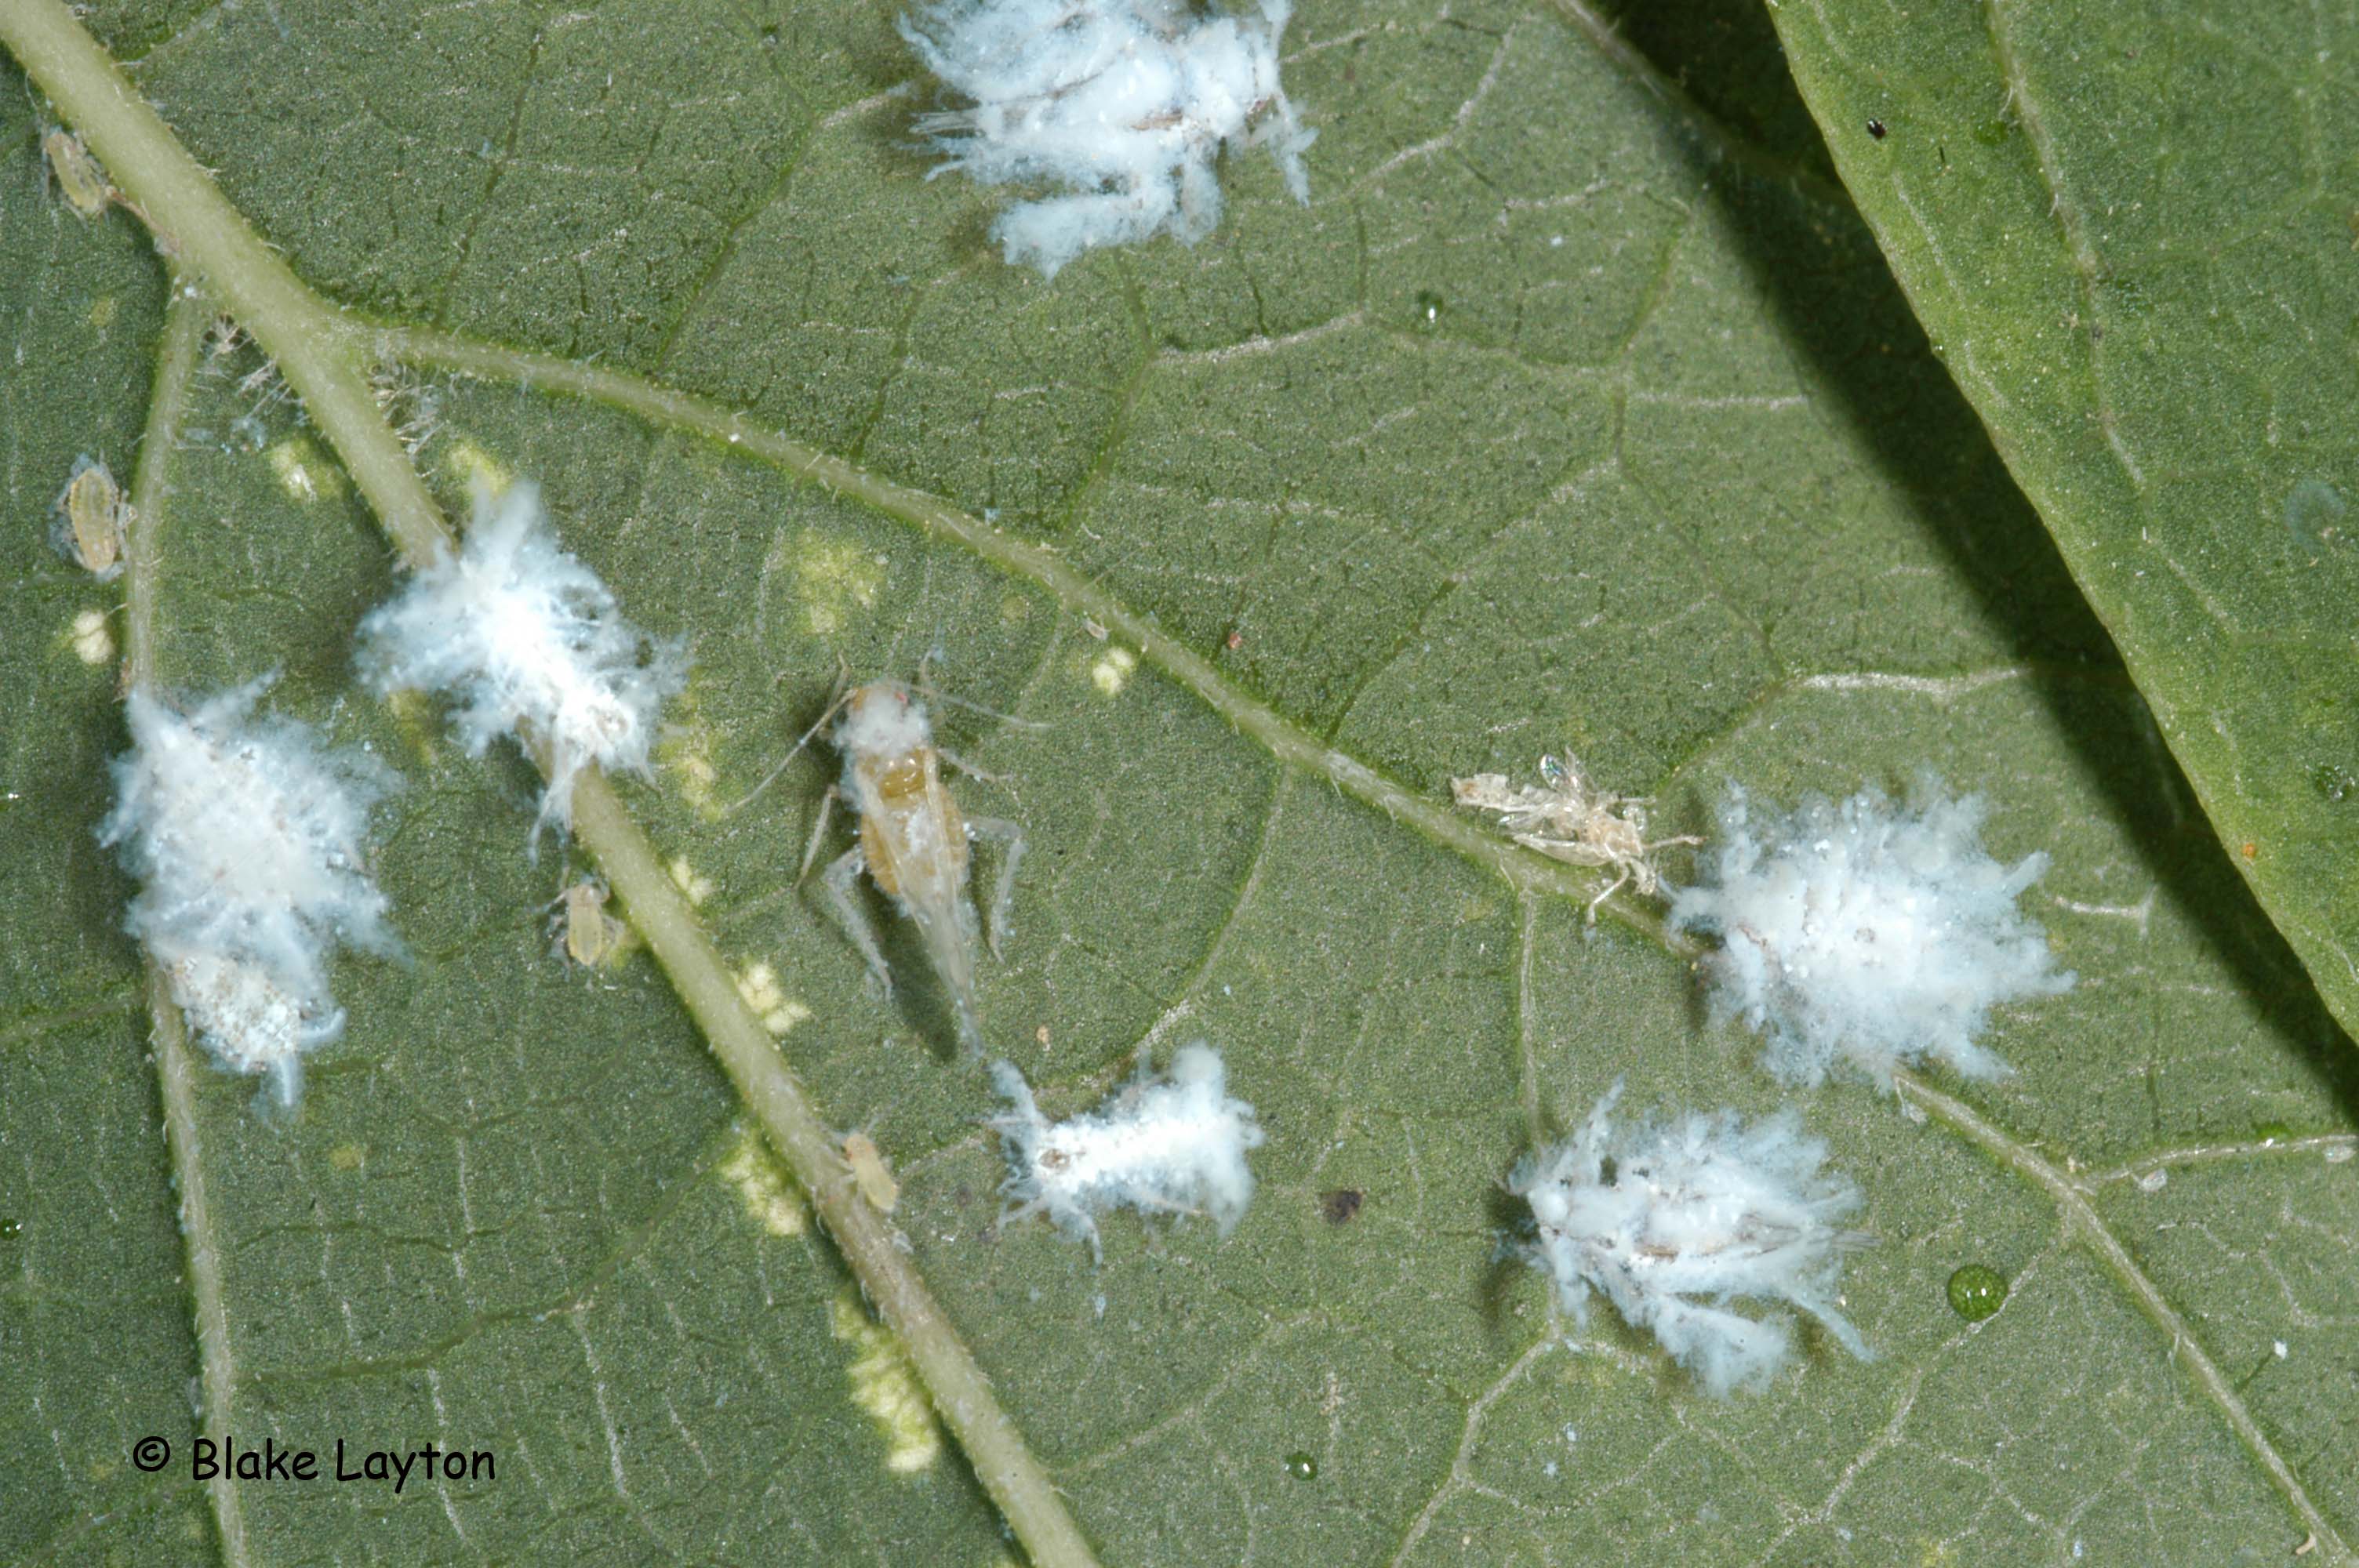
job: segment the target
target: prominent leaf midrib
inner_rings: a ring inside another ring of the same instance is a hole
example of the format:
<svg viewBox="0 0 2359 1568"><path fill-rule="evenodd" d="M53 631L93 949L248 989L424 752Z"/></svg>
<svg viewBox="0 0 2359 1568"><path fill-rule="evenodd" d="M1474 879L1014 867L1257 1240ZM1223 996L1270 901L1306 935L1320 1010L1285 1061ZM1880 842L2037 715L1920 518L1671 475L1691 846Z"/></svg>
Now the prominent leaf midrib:
<svg viewBox="0 0 2359 1568"><path fill-rule="evenodd" d="M1476 863L1499 871L1527 901L1544 892L1585 901L1598 882L1470 825L1465 818L1406 790L1347 752L1317 739L1223 676L1213 665L1045 549L1020 541L930 493L897 483L753 422L750 413L635 375L419 329L386 329L378 341L388 358L574 395L742 451L971 552L1138 643L1144 655L1288 766L1304 769ZM1906 1072L1895 1076L1900 1093L1963 1141L1981 1150L2054 1204L2067 1233L2082 1238L2116 1283L2180 1354L2175 1357L2335 1563L2349 1556L2339 1537L2180 1315L2094 1212L2082 1187L2022 1140L1970 1106ZM1692 958L1701 949L1624 893L1605 906L1677 958ZM2030 676L2045 666L2020 662L1941 679L1858 674L1854 679L1930 682L1940 700L1997 678ZM1810 676L1775 682L1765 699L1839 676Z"/></svg>
<svg viewBox="0 0 2359 1568"><path fill-rule="evenodd" d="M2012 1137L1988 1122L1984 1122L1984 1126L1995 1141L1986 1141L1986 1139L1974 1139L1974 1141L1983 1141L1984 1146L1999 1155L2011 1170L2017 1170L2017 1173L2045 1188L2045 1184L2036 1179L2036 1174L2026 1167L2017 1167L2010 1158L2002 1152L2008 1148L2024 1148L2021 1143L2017 1143ZM1961 1131L1963 1137L1974 1137L1973 1131L1969 1131L1956 1122L1951 1122L1951 1118L1941 1110L1941 1107L1930 1101L1919 1101L1940 1119L1955 1131ZM1576 893L1566 893L1566 890L1559 887L1538 887L1538 884L1527 884L1527 881L1519 881L1517 886L1528 902L1539 892L1559 892L1566 896L1576 896ZM2080 1228L2093 1238L2104 1238L2104 1240L2113 1240L2094 1217L2092 1211L2084 1224L2076 1224L2076 1228ZM2073 1213L2073 1208L2067 1201L2067 1193L2062 1193L2048 1188L2050 1194L2060 1206L2060 1212L2063 1215L2067 1215L2067 1219L2079 1219ZM2131 1264L2125 1253L2121 1260L2135 1280L2145 1283L2145 1276L2140 1276L2135 1269L2135 1264ZM2329 1531L2321 1539L2331 1547L2331 1552L2340 1552L2340 1543ZM2324 1148L2335 1148L2335 1146L2345 1146L2345 1143L2335 1143L2332 1139L2323 1139L2323 1141L2305 1141L2305 1143L2317 1143ZM1332 752L1332 757L1335 757L1335 764L1342 766L1353 761L1341 752ZM2295 1498L2300 1498L2300 1493L2298 1493L2298 1481L2293 1481L2289 1474L2280 1481L2288 1481L2295 1489ZM2154 1298L2163 1311L2170 1311L2168 1307L2168 1302L2162 1302L2157 1292ZM1578 13L1578 5L1569 5L1569 9L1575 9ZM2227 1393L2230 1399L2234 1399L2234 1392L2231 1388ZM1965 1115L1973 1115L1973 1110L1965 1110ZM1363 764L1359 764L1360 771L1366 771ZM2239 1428L2239 1436L2244 1436L2244 1433ZM2147 1285L2147 1290L2151 1290L2151 1285ZM2220 1155L2220 1158L2227 1158L2227 1155ZM2155 1157L2161 1158L2161 1154ZM2023 1153L2028 1153L2027 1150Z"/></svg>
<svg viewBox="0 0 2359 1568"><path fill-rule="evenodd" d="M1034 1560L1047 1568L1088 1568L1096 1559L1062 1500L882 1217L861 1195L836 1144L675 883L594 765L575 783L571 831L595 857L733 1083L800 1184L878 1312L899 1335L941 1418L963 1446L973 1470ZM203 279L278 365L406 561L416 567L441 557L453 544L441 512L377 404L351 326L264 243L88 32L59 0L14 0L0 7L0 38L103 162L132 211L159 232L168 251ZM243 1529L233 1509L223 1513L224 1540L242 1561ZM529 729L518 740L545 772L549 759ZM176 281L175 301L193 309L200 296Z"/></svg>

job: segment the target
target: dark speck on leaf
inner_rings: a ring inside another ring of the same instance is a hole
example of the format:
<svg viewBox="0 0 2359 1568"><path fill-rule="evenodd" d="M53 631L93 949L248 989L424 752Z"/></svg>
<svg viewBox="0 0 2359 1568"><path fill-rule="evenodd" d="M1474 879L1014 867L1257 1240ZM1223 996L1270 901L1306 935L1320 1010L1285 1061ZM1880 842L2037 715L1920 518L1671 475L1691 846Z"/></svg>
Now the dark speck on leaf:
<svg viewBox="0 0 2359 1568"><path fill-rule="evenodd" d="M1341 1226L1349 1222L1360 1212L1364 1201L1364 1194L1358 1189L1340 1188L1326 1192L1321 1198L1321 1212L1329 1224Z"/></svg>
<svg viewBox="0 0 2359 1568"><path fill-rule="evenodd" d="M1876 119L1869 119L1866 124L1866 128L1871 136L1879 141L1885 138L1887 134L1886 128L1881 121Z"/></svg>

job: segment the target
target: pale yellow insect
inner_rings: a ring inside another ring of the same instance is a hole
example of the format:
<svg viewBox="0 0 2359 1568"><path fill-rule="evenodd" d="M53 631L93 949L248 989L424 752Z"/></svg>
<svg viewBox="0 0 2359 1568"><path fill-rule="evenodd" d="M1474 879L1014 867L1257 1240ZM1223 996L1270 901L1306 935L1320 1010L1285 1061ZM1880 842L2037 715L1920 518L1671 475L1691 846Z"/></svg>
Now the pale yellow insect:
<svg viewBox="0 0 2359 1568"><path fill-rule="evenodd" d="M1652 851L1668 847L1701 844L1701 838L1684 836L1648 841L1646 798L1622 796L1594 788L1576 758L1566 756L1543 755L1538 764L1544 785L1516 785L1504 774L1485 773L1452 780L1453 796L1460 806L1498 814L1502 827L1515 842L1571 864L1615 869L1619 876L1588 905L1588 921L1594 923L1598 906L1627 883L1645 895L1658 893L1662 881L1651 860Z"/></svg>
<svg viewBox="0 0 2359 1568"><path fill-rule="evenodd" d="M632 935L628 926L604 911L609 895L605 887L595 880L587 878L568 886L559 898L562 948L571 961L586 968L596 968L614 961L628 946Z"/></svg>
<svg viewBox="0 0 2359 1568"><path fill-rule="evenodd" d="M124 493L105 465L85 455L78 460L68 482L55 503L58 518L52 535L60 551L102 580L110 580L121 573L125 534L131 513Z"/></svg>
<svg viewBox="0 0 2359 1568"><path fill-rule="evenodd" d="M61 129L53 129L43 137L42 147L60 189L70 206L86 219L102 215L116 194L104 172L77 135Z"/></svg>
<svg viewBox="0 0 2359 1568"><path fill-rule="evenodd" d="M835 738L846 762L842 784L830 791L829 807L839 794L849 798L860 819L857 843L829 867L822 879L833 910L888 996L891 983L888 968L853 895L853 883L864 870L917 928L931 964L948 994L962 1044L971 1058L980 1059L984 1044L974 993L975 909L966 893L972 839L992 838L1006 845L990 910L988 943L996 957L1006 934L1014 881L1027 841L1018 826L1002 819L964 816L940 779L941 754L934 744L925 708L902 683L884 680L857 687L848 696ZM823 808L804 863L814 858L830 813Z"/></svg>
<svg viewBox="0 0 2359 1568"><path fill-rule="evenodd" d="M847 1133L842 1143L842 1152L852 1172L858 1189L870 1205L885 1215L894 1212L900 1189L875 1141L863 1132Z"/></svg>

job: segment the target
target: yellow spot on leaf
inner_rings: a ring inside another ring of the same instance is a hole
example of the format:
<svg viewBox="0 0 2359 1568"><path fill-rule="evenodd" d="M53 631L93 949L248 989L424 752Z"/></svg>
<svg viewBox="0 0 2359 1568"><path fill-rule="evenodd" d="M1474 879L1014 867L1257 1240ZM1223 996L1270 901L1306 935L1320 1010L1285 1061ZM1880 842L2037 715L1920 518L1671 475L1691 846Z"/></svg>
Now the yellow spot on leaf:
<svg viewBox="0 0 2359 1568"><path fill-rule="evenodd" d="M282 486L292 499L307 504L321 499L335 499L343 493L343 481L340 470L307 436L296 434L268 448L266 457Z"/></svg>
<svg viewBox="0 0 2359 1568"><path fill-rule="evenodd" d="M804 603L807 625L815 635L830 636L842 629L852 608L871 609L885 583L884 562L853 543L832 540L807 529L799 539L795 568L799 594Z"/></svg>
<svg viewBox="0 0 2359 1568"><path fill-rule="evenodd" d="M445 447L442 463L445 470L470 491L480 484L495 497L505 492L514 481L513 471L475 442L460 437Z"/></svg>
<svg viewBox="0 0 2359 1568"><path fill-rule="evenodd" d="M77 656L87 665L97 665L107 662L114 654L114 643L105 613L96 610L86 610L78 613L71 623L71 643Z"/></svg>
<svg viewBox="0 0 2359 1568"><path fill-rule="evenodd" d="M328 1158L332 1166L339 1172L349 1172L358 1169L364 1161L364 1151L361 1145L352 1142L346 1142L331 1149Z"/></svg>
<svg viewBox="0 0 2359 1568"><path fill-rule="evenodd" d="M118 311L118 300L114 295L101 296L92 301L87 312L88 324L93 329L103 332L111 325Z"/></svg>
<svg viewBox="0 0 2359 1568"><path fill-rule="evenodd" d="M781 1036L813 1015L803 1002L786 996L770 964L757 961L736 976L736 989L751 1009L760 1016L765 1027L773 1034Z"/></svg>
<svg viewBox="0 0 2359 1568"><path fill-rule="evenodd" d="M940 1428L899 1337L870 1317L853 1291L846 1289L831 1303L831 1329L838 1340L853 1346L856 1355L848 1368L853 1401L875 1419L887 1442L886 1468L897 1474L914 1474L930 1467L941 1454L942 1441Z"/></svg>
<svg viewBox="0 0 2359 1568"><path fill-rule="evenodd" d="M406 739L414 748L422 761L431 764L437 758L435 719L430 702L425 693L413 688L403 688L389 694L386 704Z"/></svg>
<svg viewBox="0 0 2359 1568"><path fill-rule="evenodd" d="M675 857L668 865L668 871L691 905L701 905L715 891L712 881L693 870L684 855Z"/></svg>
<svg viewBox="0 0 2359 1568"><path fill-rule="evenodd" d="M716 797L717 770L711 758L715 738L712 728L701 713L693 679L688 691L670 705L657 752L658 764L676 780L681 798L702 818L717 821L723 814L723 804Z"/></svg>
<svg viewBox="0 0 2359 1568"><path fill-rule="evenodd" d="M797 1187L757 1133L748 1132L720 1167L721 1173L736 1187L749 1217L773 1236L790 1237L802 1234L808 1226L808 1214Z"/></svg>
<svg viewBox="0 0 2359 1568"><path fill-rule="evenodd" d="M1093 683L1101 692L1110 697L1117 696L1124 690L1136 666L1136 655L1126 648L1109 647L1092 668L1091 675Z"/></svg>

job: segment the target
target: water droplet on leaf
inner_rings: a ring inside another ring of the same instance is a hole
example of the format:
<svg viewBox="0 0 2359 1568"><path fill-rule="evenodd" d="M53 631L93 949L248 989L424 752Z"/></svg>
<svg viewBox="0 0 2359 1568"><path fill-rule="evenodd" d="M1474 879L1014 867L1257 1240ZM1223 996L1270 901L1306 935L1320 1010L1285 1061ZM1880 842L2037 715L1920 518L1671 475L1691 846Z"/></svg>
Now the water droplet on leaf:
<svg viewBox="0 0 2359 1568"><path fill-rule="evenodd" d="M1308 1480L1315 1478L1317 1472L1316 1461L1308 1452L1297 1451L1287 1457L1285 1466L1288 1474L1299 1480Z"/></svg>
<svg viewBox="0 0 2359 1568"><path fill-rule="evenodd" d="M1980 1322L1995 1314L2003 1303L2008 1291L2007 1281L1994 1269L1983 1264L1970 1264L1958 1269L1951 1277L1946 1287L1949 1303L1959 1315L1970 1322Z"/></svg>

